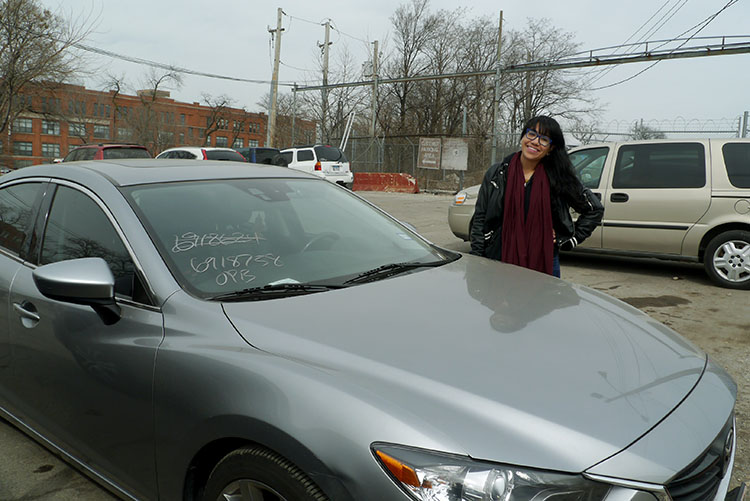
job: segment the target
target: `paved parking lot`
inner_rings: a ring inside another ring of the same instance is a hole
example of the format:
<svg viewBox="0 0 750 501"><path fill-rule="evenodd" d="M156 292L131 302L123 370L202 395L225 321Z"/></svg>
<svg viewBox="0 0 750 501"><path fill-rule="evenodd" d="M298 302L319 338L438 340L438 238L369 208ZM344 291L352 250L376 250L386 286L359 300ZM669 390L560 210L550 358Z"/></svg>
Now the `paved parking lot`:
<svg viewBox="0 0 750 501"><path fill-rule="evenodd" d="M651 260L603 257L585 254L567 254L562 257L562 275L564 279L603 291L629 303L682 334L708 353L716 361L728 370L738 384L740 393L737 406L738 434L738 450L732 485L750 479L750 374L747 370L750 353L750 291L732 291L715 287L709 281L700 265ZM0 443L3 451L0 457L0 499L10 501L33 500L112 500L111 496L68 468L35 443L0 421ZM447 212L452 196L444 194L412 194L361 192L364 197L398 218L415 226L426 238L443 247L464 252L469 250L469 245L454 237L447 227Z"/></svg>

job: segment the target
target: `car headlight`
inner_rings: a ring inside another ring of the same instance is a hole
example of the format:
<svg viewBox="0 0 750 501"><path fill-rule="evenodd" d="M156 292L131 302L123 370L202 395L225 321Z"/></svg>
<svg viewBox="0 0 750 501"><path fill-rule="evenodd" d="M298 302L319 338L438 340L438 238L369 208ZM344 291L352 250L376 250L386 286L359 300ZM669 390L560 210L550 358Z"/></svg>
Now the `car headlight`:
<svg viewBox="0 0 750 501"><path fill-rule="evenodd" d="M387 444L373 444L372 448L381 465L402 488L419 501L601 501L611 487L606 484L587 480L581 475L557 473L472 460L466 457Z"/></svg>
<svg viewBox="0 0 750 501"><path fill-rule="evenodd" d="M460 191L455 195L454 200L454 204L457 205L461 205L465 203L469 198L469 196L466 191Z"/></svg>

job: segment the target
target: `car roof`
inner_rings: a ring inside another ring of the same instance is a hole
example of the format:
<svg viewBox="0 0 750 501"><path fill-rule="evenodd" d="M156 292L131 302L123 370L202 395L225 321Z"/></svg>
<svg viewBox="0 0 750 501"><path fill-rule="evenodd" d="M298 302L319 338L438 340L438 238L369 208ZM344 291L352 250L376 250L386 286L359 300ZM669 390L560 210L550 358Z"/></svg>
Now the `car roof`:
<svg viewBox="0 0 750 501"><path fill-rule="evenodd" d="M75 146L74 150L75 149L92 148L137 148L147 150L145 146L137 144L121 143L98 143L94 144L87 144Z"/></svg>
<svg viewBox="0 0 750 501"><path fill-rule="evenodd" d="M208 160L199 162L192 160L162 159L120 159L116 160L100 160L73 162L63 164L47 164L28 167L16 170L2 177L2 182L31 177L48 177L68 179L74 181L94 177L106 179L116 186L126 186L167 182L222 179L251 178L301 178L325 181L313 175L279 166Z"/></svg>
<svg viewBox="0 0 750 501"><path fill-rule="evenodd" d="M188 151L192 152L209 151L235 151L237 150L227 147L221 147L199 146L184 146L180 147L175 147L164 150L159 154L167 152L174 151Z"/></svg>

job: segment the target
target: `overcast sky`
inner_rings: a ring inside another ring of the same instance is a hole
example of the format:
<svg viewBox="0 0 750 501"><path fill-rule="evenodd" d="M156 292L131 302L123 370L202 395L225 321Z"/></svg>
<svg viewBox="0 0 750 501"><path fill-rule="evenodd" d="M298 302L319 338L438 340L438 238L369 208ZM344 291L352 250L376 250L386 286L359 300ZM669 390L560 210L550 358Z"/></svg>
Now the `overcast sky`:
<svg viewBox="0 0 750 501"><path fill-rule="evenodd" d="M315 59L325 35L322 24L329 18L336 29L331 32L331 64L346 49L357 62L365 63L372 50L369 42L376 40L386 48L392 35L390 18L402 1L390 0L367 2L336 0L316 1L285 0L278 4L255 0L180 0L41 0L50 9L79 19L88 18L96 27L85 43L106 51L177 66L201 72L266 81L271 80L273 55L268 28L276 26L278 6L284 10L279 81L315 84ZM600 121L604 124L629 123L641 119L680 124L694 120L728 123L750 108L750 54L663 61L630 81L593 92L604 109ZM573 33L582 50L588 50L640 40L648 29L660 27L648 35L646 40L671 39L700 23L726 5L731 0L631 0L624 2L581 0L544 0L501 2L478 0L467 4L467 19L488 16L496 22L502 9L505 29L523 30L529 18L548 18L555 27ZM252 111L264 111L256 104L269 90L269 84L243 83L186 75L181 88L171 90L173 98L188 102L199 101L202 93L230 95L236 105ZM750 35L750 0L737 0L697 36ZM88 56L98 75L122 74L135 89L144 79L149 67L97 55ZM646 69L648 62L620 65L600 78L594 86L607 86ZM431 10L455 9L457 4L450 0L431 0ZM91 88L102 88L104 79L94 75L84 83Z"/></svg>

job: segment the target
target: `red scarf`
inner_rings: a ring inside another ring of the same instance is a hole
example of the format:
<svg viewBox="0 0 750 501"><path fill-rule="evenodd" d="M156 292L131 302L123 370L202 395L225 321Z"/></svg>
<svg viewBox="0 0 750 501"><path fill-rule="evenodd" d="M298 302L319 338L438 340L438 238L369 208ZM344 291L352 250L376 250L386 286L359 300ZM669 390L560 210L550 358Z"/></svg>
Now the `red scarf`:
<svg viewBox="0 0 750 501"><path fill-rule="evenodd" d="M549 180L542 164L537 165L533 177L528 214L524 217L525 181L519 153L510 162L504 200L504 212L502 230L502 261L546 273L551 275L553 270L553 229Z"/></svg>

